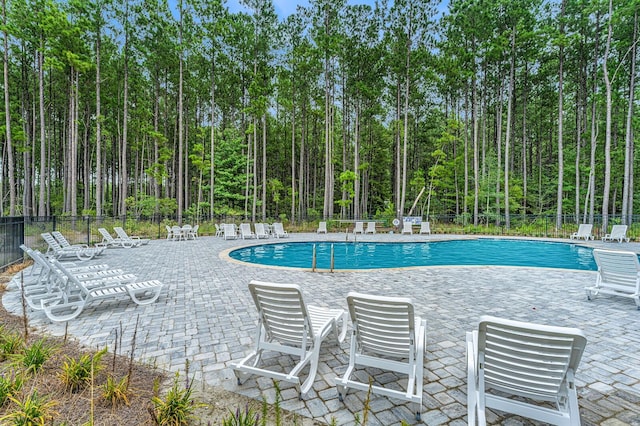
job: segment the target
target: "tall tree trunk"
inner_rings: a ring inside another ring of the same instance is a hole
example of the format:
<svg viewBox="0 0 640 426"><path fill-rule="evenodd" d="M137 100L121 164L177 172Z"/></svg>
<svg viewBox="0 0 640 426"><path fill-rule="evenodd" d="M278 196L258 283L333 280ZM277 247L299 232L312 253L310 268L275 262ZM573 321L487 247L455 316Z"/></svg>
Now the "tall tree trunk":
<svg viewBox="0 0 640 426"><path fill-rule="evenodd" d="M210 210L209 214L212 221L215 213L214 208L215 194L214 190L215 186L215 131L216 117L215 113L216 105L216 100L215 96L216 92L215 81L215 52L212 52L212 57L211 90L211 121L210 144L210 190L209 188L210 196Z"/></svg>
<svg viewBox="0 0 640 426"><path fill-rule="evenodd" d="M636 62L636 46L638 31L638 6L636 6L634 13L634 25L630 64L630 71L629 94L627 115L626 124L625 149L624 174L624 183L622 213L622 223L627 225L631 223L632 212L633 188L632 180L634 171L633 162L634 157L633 124L634 103Z"/></svg>
<svg viewBox="0 0 640 426"><path fill-rule="evenodd" d="M610 78L608 68L608 59L610 51L612 35L613 7L612 0L609 0L609 5L608 28L605 51L603 62L603 75L605 83L606 97L606 110L605 133L605 159L604 180L602 210L602 221L603 233L608 229L608 218L611 180L611 148L612 114L612 91Z"/></svg>
<svg viewBox="0 0 640 426"><path fill-rule="evenodd" d="M45 123L44 92L44 60L43 56L44 42L43 36L41 33L40 42L40 48L37 53L38 69L39 112L40 130L40 144L39 183L38 215L42 217L47 215L46 205L47 206L46 200L48 199L46 189L49 183L49 175L47 166L46 133Z"/></svg>
<svg viewBox="0 0 640 426"><path fill-rule="evenodd" d="M564 40L561 39L559 49L559 60L558 83L558 173L557 196L556 229L556 231L560 231L562 224L563 181L564 166L563 151L563 117L564 113L563 108L563 76L564 54ZM565 0L563 0L561 4L560 19L560 37L562 38L564 34L564 22Z"/></svg>
<svg viewBox="0 0 640 426"><path fill-rule="evenodd" d="M591 129L589 177L587 192L585 196L585 216L587 211L587 202L589 203L588 212L589 216L588 223L593 223L595 211L595 181L596 159L597 138L598 134L597 119L597 91L598 85L597 83L599 50L599 46L598 42L600 33L600 15L597 10L595 19L596 23L594 40L595 40L593 59L592 97L591 114Z"/></svg>
<svg viewBox="0 0 640 426"><path fill-rule="evenodd" d="M267 197L267 148L266 150L267 142L267 119L266 114L263 114L262 119L262 198L262 205L261 212L262 220L266 220L267 214L266 215ZM276 216L280 213L276 210Z"/></svg>
<svg viewBox="0 0 640 426"><path fill-rule="evenodd" d="M511 57L508 96L506 129L505 142L505 153L504 176L505 182L504 186L505 196L505 225L506 229L510 229L510 200L509 196L510 158L511 131L512 114L515 80L515 57L516 53L515 49L516 35L516 27L514 26L512 30Z"/></svg>
<svg viewBox="0 0 640 426"><path fill-rule="evenodd" d="M15 216L16 212L16 188L14 164L13 146L11 130L11 115L9 75L8 37L7 29L6 4L6 0L2 0L3 26L3 55L4 65L3 69L4 81L5 120L5 128L7 159L7 170L9 182L9 196L10 200L9 213L10 216Z"/></svg>
<svg viewBox="0 0 640 426"><path fill-rule="evenodd" d="M96 216L100 217L103 214L102 209L103 191L102 178L102 126L101 103L101 28L98 27L96 35L96 120L96 173L95 178Z"/></svg>
<svg viewBox="0 0 640 426"><path fill-rule="evenodd" d="M409 108L410 84L411 48L411 40L413 35L412 20L412 10L409 10L409 17L406 50L405 88L404 99L404 119L402 161L402 184L400 206L399 210L401 215L404 215L404 207L406 195L407 179L408 169L407 171L408 153L408 140L409 136L408 132L409 122L408 124ZM410 7L411 9L413 6L413 2Z"/></svg>
<svg viewBox="0 0 640 426"><path fill-rule="evenodd" d="M178 208L177 217L178 224L182 224L182 219L184 207L184 194L183 177L184 173L183 164L184 152L183 148L184 144L184 118L183 95L184 59L183 32L183 2L180 0L179 7L180 20L179 23L179 76L178 99L178 160L177 193Z"/></svg>
<svg viewBox="0 0 640 426"><path fill-rule="evenodd" d="M127 183L128 179L127 154L128 136L128 98L129 94L128 73L128 46L129 40L128 1L125 7L125 20L124 24L125 28L124 57L124 69L123 82L124 86L123 91L123 113L122 136L121 148L120 175L120 184L119 213L122 217L126 215L126 200L128 191L128 187Z"/></svg>

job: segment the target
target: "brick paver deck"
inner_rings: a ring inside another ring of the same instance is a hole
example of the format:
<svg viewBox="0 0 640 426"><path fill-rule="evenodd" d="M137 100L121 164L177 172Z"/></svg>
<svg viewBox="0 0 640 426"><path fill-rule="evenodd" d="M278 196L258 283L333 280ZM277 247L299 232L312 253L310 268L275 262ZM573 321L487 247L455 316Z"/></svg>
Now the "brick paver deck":
<svg viewBox="0 0 640 426"><path fill-rule="evenodd" d="M519 320L582 328L588 340L585 354L576 376L583 425L640 425L640 313L630 299L599 295L593 302L587 301L583 287L594 282L595 272L509 267L442 267L333 273L259 267L229 261L221 254L230 248L258 242L254 240L225 240L213 237L202 237L195 241L152 241L149 245L131 249L113 249L90 263L104 263L137 275L141 280L158 279L165 283L160 299L152 305L138 306L126 299L93 303L68 324L68 332L89 347L115 347L115 338L122 339L121 354L129 353L136 321L138 326L135 348L135 358L173 372L184 373L188 364L190 374L212 386L218 386L250 397L274 400L275 390L270 379L251 378L239 387L228 365L248 353L255 337L256 314L246 284L253 279L300 284L308 303L346 307L346 294L352 290L374 294L411 296L418 314L427 319L427 333L422 423L430 425L466 425L465 331L475 329L479 316L489 314ZM345 372L348 362L349 336L341 346L328 339L322 347L319 371L313 388L302 402L293 386L282 384L281 407L327 423L336 418L337 424L354 424L354 414L362 412L365 392L351 390L343 403L338 400L334 379ZM397 425L403 420L410 424L416 424L407 404L384 397L372 396L368 425ZM453 237L379 234L357 237L361 241L429 241ZM58 335L64 334L64 324L51 324L42 312L29 312L31 324ZM331 233L324 235L293 233L289 241L345 241L345 234ZM19 292L11 286L2 298L5 308L20 313ZM501 417L494 413L487 419L494 424L532 424L516 416ZM606 243L606 247L639 251L640 243ZM287 365L293 362L289 357L266 356L266 363ZM398 380L373 370L366 372L388 382Z"/></svg>

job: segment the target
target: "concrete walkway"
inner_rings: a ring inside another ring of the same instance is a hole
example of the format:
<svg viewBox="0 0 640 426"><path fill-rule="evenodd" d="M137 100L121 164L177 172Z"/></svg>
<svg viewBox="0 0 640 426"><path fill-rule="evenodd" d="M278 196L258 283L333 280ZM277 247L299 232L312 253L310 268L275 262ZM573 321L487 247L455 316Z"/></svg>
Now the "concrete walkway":
<svg viewBox="0 0 640 426"><path fill-rule="evenodd" d="M194 241L152 241L149 245L131 249L109 249L106 254L89 263L104 263L137 275L141 280L158 279L166 284L157 303L140 307L126 299L90 304L80 316L68 324L68 332L89 347L117 347L121 354L130 353L136 324L135 356L139 360L173 372L188 373L210 384L258 399L264 395L270 403L276 396L271 379L251 378L239 387L228 365L248 353L254 341L257 315L246 284L253 279L301 284L307 303L346 307L346 294L352 290L374 294L412 296L417 313L428 320L422 422L429 425L466 425L465 331L474 329L481 314L490 314L518 320L581 328L588 337L587 348L576 376L583 425L640 425L640 313L630 299L602 296L589 303L582 288L595 282L595 272L509 267L436 267L398 270L328 273L261 267L228 261L223 253L228 249L258 242L203 237ZM354 414L361 413L366 393L351 390L343 403L338 400L333 379L345 372L348 362L349 336L341 346L327 340L322 348L318 375L312 390L302 402L298 400L295 388L285 383L281 387L282 408L328 423L335 419L338 425L354 424ZM385 397L371 396L368 425L397 425L403 420L410 424L416 423L408 405ZM430 241L453 237L379 234L359 237L360 241ZM51 324L42 312L29 312L31 324L57 336L64 333L64 324ZM292 234L288 241L345 241L345 233L324 235ZM4 307L15 313L21 312L19 293L13 285L3 296ZM533 424L518 417L500 417L492 413L487 420L494 424ZM640 243L606 243L605 247L638 251ZM287 356L265 358L271 364L292 364ZM387 383L399 379L370 371L378 379Z"/></svg>

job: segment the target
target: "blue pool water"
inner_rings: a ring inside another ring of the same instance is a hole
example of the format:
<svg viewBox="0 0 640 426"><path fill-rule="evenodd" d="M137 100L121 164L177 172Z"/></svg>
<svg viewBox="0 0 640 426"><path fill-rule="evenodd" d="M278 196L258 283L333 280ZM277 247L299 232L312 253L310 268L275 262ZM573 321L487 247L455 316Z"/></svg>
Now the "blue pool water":
<svg viewBox="0 0 640 426"><path fill-rule="evenodd" d="M324 242L284 243L268 244L246 247L232 251L230 257L240 261L258 264L311 269L313 248L316 247L316 269L330 269L330 258L331 246L334 247L334 269L369 269L426 266L465 265L491 265L556 268L582 270L596 270L591 248L565 243L520 240L479 239L475 240L457 240L434 242L401 243L349 242Z"/></svg>

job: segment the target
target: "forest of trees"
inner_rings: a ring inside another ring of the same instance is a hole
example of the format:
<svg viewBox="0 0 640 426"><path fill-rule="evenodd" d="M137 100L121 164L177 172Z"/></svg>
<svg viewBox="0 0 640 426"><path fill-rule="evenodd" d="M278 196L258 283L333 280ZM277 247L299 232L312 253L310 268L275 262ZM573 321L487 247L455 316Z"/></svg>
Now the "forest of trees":
<svg viewBox="0 0 640 426"><path fill-rule="evenodd" d="M498 218L508 227L513 215L545 214L562 221L589 222L599 216L605 226L611 215L628 224L634 211L635 160L634 137L638 127L636 75L639 0L451 0L443 14L436 0L379 0L375 7L347 4L346 0L314 0L284 20L277 17L272 0L242 0L250 13L229 11L223 0L129 0L2 0L3 90L4 94L0 203L3 216L98 215L162 215L166 217L240 215L252 221L278 217L293 221L322 218L368 218L385 211L398 216L446 214L467 218L470 223Z"/></svg>

